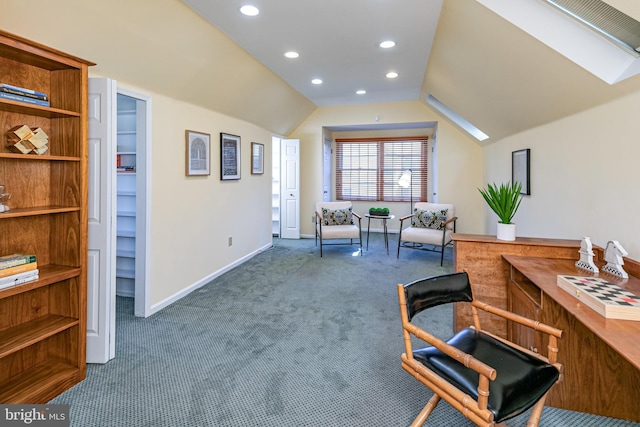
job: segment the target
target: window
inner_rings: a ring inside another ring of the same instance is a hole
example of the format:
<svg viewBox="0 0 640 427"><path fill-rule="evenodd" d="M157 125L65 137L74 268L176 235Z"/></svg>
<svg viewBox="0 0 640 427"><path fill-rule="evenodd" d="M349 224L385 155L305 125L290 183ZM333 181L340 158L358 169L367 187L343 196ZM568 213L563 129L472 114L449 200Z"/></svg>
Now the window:
<svg viewBox="0 0 640 427"><path fill-rule="evenodd" d="M406 137L398 138L336 139L336 196L337 200L402 201L409 201L411 197L410 191L413 190L413 200L427 200L428 137ZM404 170L412 170L412 188L401 188L397 182Z"/></svg>

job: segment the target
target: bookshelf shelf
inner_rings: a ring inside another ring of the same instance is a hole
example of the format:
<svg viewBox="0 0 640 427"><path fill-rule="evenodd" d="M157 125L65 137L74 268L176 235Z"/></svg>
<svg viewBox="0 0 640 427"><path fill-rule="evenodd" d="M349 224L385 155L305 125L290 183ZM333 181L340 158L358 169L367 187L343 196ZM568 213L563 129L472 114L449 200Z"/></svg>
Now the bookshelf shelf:
<svg viewBox="0 0 640 427"><path fill-rule="evenodd" d="M41 215L45 215L59 213L76 212L80 211L80 207L69 207L49 206L44 207L28 208L16 208L6 212L0 213L0 220L8 218L27 217Z"/></svg>
<svg viewBox="0 0 640 427"><path fill-rule="evenodd" d="M0 298L7 298L19 294L27 292L69 279L80 277L81 271L80 267L75 267L56 265L46 265L44 266L38 266L39 274L39 278L38 280L7 288L0 290Z"/></svg>
<svg viewBox="0 0 640 427"><path fill-rule="evenodd" d="M0 385L0 401L9 403L32 402L36 401L41 402L46 402L48 396L42 393L42 389L53 389L56 395L61 393L74 384L78 382L78 367L66 361L53 359L50 359L46 361L36 365L31 369L24 376L4 382Z"/></svg>
<svg viewBox="0 0 640 427"><path fill-rule="evenodd" d="M15 113L26 114L50 118L76 117L80 117L80 113L56 108L27 104L16 101L4 99L0 99L0 106L3 110Z"/></svg>
<svg viewBox="0 0 640 427"><path fill-rule="evenodd" d="M135 231L131 230L117 230L116 235L118 236L116 237L135 238Z"/></svg>
<svg viewBox="0 0 640 427"><path fill-rule="evenodd" d="M5 357L9 355L41 341L69 328L78 324L78 319L49 314L28 322L19 325L0 332L0 357Z"/></svg>
<svg viewBox="0 0 640 427"><path fill-rule="evenodd" d="M126 258L135 258L135 250L127 250L121 249L116 251L116 255L117 257Z"/></svg>
<svg viewBox="0 0 640 427"><path fill-rule="evenodd" d="M135 279L135 270L121 269L117 269L116 272L116 277L121 278L131 279Z"/></svg>
<svg viewBox="0 0 640 427"><path fill-rule="evenodd" d="M9 144L0 144L0 182L10 194L9 211L0 213L0 256L15 253L36 254L39 273L38 280L0 290L0 403L45 403L86 377L87 259L88 191L88 135L87 90L88 68L92 63L0 30L0 83L47 93L51 107L34 105L0 98L0 131L4 134L17 126L26 125L33 129L39 127L49 136L49 150L43 155L21 154Z"/></svg>
<svg viewBox="0 0 640 427"><path fill-rule="evenodd" d="M58 161L79 162L82 160L78 157L63 156L41 155L26 154L10 153L0 153L0 158L26 160L33 161L31 160L52 161Z"/></svg>

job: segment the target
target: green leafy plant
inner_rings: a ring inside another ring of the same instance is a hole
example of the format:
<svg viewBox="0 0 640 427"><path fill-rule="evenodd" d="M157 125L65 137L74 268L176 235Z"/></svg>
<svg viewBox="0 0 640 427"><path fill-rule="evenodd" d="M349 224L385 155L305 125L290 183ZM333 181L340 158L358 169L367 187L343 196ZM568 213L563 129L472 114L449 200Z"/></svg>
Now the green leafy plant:
<svg viewBox="0 0 640 427"><path fill-rule="evenodd" d="M498 216L502 224L511 224L511 221L519 206L522 199L520 194L522 186L519 182L514 183L500 184L500 186L494 183L492 184L488 184L486 189L478 189L487 203L490 207Z"/></svg>

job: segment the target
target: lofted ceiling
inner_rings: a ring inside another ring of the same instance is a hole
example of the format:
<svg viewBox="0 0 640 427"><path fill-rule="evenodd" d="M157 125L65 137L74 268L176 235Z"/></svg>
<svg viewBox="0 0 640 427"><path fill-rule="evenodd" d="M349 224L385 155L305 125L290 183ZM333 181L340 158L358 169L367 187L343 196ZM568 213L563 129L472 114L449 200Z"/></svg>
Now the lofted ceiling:
<svg viewBox="0 0 640 427"><path fill-rule="evenodd" d="M424 103L429 93L487 134L485 144L602 104L640 89L640 78L635 76L613 85L608 84L484 6L484 0L328 0L320 2L305 0L181 0L317 106L324 106L418 100ZM607 0L610 4L638 19L638 4L631 0ZM237 10L246 3L258 6L260 14L253 17L242 16ZM381 49L377 43L390 39L397 43L393 49ZM284 52L296 50L301 56L296 59L284 58ZM384 76L390 70L400 74L395 80ZM323 79L322 85L311 84L313 78ZM355 95L357 89L367 90L365 95Z"/></svg>
<svg viewBox="0 0 640 427"><path fill-rule="evenodd" d="M277 74L298 91L318 106L323 106L416 100L419 96L441 7L442 0L417 1L413 0L326 0L320 1L298 0L183 0L186 4L237 43L250 54ZM261 11L257 16L244 16L238 10L245 4L255 5ZM379 48L379 43L386 40L394 40L397 46L387 49ZM284 57L286 51L296 51L300 56L294 59ZM399 77L391 79L384 76L391 71L397 72ZM310 82L317 77L323 82L317 85ZM367 94L357 95L356 90L365 90Z"/></svg>

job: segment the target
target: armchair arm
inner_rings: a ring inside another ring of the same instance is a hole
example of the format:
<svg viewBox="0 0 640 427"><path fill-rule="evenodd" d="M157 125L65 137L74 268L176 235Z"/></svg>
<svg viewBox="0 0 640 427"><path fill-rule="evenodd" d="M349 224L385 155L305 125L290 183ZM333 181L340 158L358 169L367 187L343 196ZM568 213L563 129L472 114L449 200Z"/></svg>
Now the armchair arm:
<svg viewBox="0 0 640 427"><path fill-rule="evenodd" d="M535 330L549 336L546 359L550 364L556 364L557 360L558 348L557 340L562 337L563 331L553 327L525 317L509 311L494 307L488 304L474 300L472 303L472 310L474 321L479 330L479 319L477 309L479 309L517 323L521 325ZM510 344L530 353L532 351L510 341ZM536 352L537 357L544 357ZM501 337L496 338L504 341Z"/></svg>
<svg viewBox="0 0 640 427"><path fill-rule="evenodd" d="M413 214L409 214L411 215L407 215L403 217L399 218L399 220L401 223L405 220L409 218L413 217Z"/></svg>
<svg viewBox="0 0 640 427"><path fill-rule="evenodd" d="M562 338L563 331L553 327L525 317L506 310L505 310L474 300L472 303L473 306L484 311L491 313L498 316L515 322L538 331L558 338Z"/></svg>
<svg viewBox="0 0 640 427"><path fill-rule="evenodd" d="M495 369L470 355L450 345L420 328L408 322L405 326L407 331L436 348L449 356L466 367L471 369L493 381L496 377L497 373Z"/></svg>
<svg viewBox="0 0 640 427"><path fill-rule="evenodd" d="M455 222L458 218L459 217L455 216L451 218L442 224L444 225L442 226L445 226L452 222L454 222L455 224Z"/></svg>
<svg viewBox="0 0 640 427"><path fill-rule="evenodd" d="M361 216L355 212L352 212L352 215L358 218L358 220L361 220Z"/></svg>

